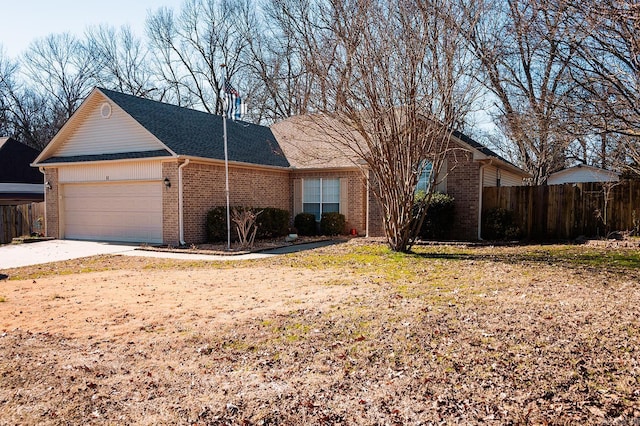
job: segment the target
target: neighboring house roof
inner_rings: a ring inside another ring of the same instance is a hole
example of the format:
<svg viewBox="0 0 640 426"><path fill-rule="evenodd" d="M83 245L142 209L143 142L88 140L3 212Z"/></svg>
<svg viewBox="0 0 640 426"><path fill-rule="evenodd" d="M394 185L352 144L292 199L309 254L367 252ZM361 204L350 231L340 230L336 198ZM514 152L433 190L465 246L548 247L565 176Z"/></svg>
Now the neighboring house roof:
<svg viewBox="0 0 640 426"><path fill-rule="evenodd" d="M579 164L569 168L567 168L551 174L546 181L547 185L570 183L595 182L615 182L620 180L620 173L596 167L583 164Z"/></svg>
<svg viewBox="0 0 640 426"><path fill-rule="evenodd" d="M112 101L156 138L160 142L155 150L139 151L120 153L109 153L87 156L56 156L56 136L36 162L49 164L67 162L98 161L102 160L174 156L221 160L224 160L223 125L222 117L199 111L121 93L97 87L87 99L101 95ZM289 164L270 129L266 127L239 121L227 120L227 141L229 161L279 167L289 167ZM76 113L69 121L75 120Z"/></svg>
<svg viewBox="0 0 640 426"><path fill-rule="evenodd" d="M30 167L30 163L38 156L38 151L26 145L11 138L0 138L0 204L19 204L23 202L40 201L44 200L43 174L37 169Z"/></svg>
<svg viewBox="0 0 640 426"><path fill-rule="evenodd" d="M43 183L43 175L37 169L30 167L30 163L38 156L39 151L11 138L0 138L0 182L5 183Z"/></svg>

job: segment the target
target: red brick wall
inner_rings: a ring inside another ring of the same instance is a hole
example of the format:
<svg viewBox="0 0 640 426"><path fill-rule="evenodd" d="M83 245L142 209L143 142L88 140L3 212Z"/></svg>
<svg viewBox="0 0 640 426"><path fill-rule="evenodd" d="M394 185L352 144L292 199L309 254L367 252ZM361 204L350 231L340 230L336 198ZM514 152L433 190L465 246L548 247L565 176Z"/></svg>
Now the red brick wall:
<svg viewBox="0 0 640 426"><path fill-rule="evenodd" d="M216 165L192 162L183 168L184 207L184 238L186 243L200 243L206 241L206 230L205 226L207 212L213 207L226 205L224 164ZM230 165L229 172L230 206L273 207L290 211L291 200L289 171L238 167Z"/></svg>
<svg viewBox="0 0 640 426"><path fill-rule="evenodd" d="M56 238L60 238L59 207L59 196L58 173L58 168L45 168L44 181L49 183L53 189L50 190L45 188L45 207L46 211L45 226L45 231L47 236Z"/></svg>
<svg viewBox="0 0 640 426"><path fill-rule="evenodd" d="M162 165L162 179L168 178L171 184L170 188L163 185L163 197L162 201L163 215L163 243L176 246L180 244L179 239L179 179L178 172L179 162L164 162Z"/></svg>
<svg viewBox="0 0 640 426"><path fill-rule="evenodd" d="M448 174L446 178L447 193L454 197L455 215L454 228L451 234L454 239L461 240L477 240L480 176L480 164L472 161L472 153L460 150L453 150L447 156L447 164ZM369 236L374 237L383 237L384 235L382 207L371 189L370 198L371 202L370 213Z"/></svg>
<svg viewBox="0 0 640 426"><path fill-rule="evenodd" d="M291 174L290 189L290 193L293 194L293 179L330 178L346 178L348 183L348 209L345 216L347 232L354 228L358 234L364 235L366 228L366 181L360 171L355 170L353 171L294 171ZM292 198L288 207L291 212L294 212L293 202Z"/></svg>
<svg viewBox="0 0 640 426"><path fill-rule="evenodd" d="M459 150L456 150L449 153L447 160L448 175L447 176L447 193L454 198L454 212L455 216L454 225L455 228L452 233L454 239L463 240L476 240L478 237L478 224L480 184L480 164L472 161L472 153Z"/></svg>
<svg viewBox="0 0 640 426"><path fill-rule="evenodd" d="M374 181L370 182L369 193L370 206L369 219L369 237L384 237L385 235L383 224L383 216L384 214L382 206L379 200L376 196L374 190L374 186L378 184Z"/></svg>

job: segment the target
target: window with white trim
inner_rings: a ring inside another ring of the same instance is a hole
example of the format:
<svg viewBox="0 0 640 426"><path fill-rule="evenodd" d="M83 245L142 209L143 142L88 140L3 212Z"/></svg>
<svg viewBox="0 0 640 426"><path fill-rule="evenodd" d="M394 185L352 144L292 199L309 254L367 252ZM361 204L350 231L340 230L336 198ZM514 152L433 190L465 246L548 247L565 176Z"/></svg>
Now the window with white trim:
<svg viewBox="0 0 640 426"><path fill-rule="evenodd" d="M425 164L416 186L416 193L421 192L427 192L431 185L433 180L433 163L425 159ZM437 192L441 192L446 193L447 189L446 180L446 173L443 178L442 175L438 173L435 190ZM446 165L447 163L445 159L442 164L442 170L446 170Z"/></svg>
<svg viewBox="0 0 640 426"><path fill-rule="evenodd" d="M426 162L423 169L418 181L416 188L416 192L421 191L426 193L431 183L432 162Z"/></svg>
<svg viewBox="0 0 640 426"><path fill-rule="evenodd" d="M321 217L323 213L336 212L340 212L340 179L336 178L303 179L303 212L307 213L311 213L315 215L316 221L320 221Z"/></svg>

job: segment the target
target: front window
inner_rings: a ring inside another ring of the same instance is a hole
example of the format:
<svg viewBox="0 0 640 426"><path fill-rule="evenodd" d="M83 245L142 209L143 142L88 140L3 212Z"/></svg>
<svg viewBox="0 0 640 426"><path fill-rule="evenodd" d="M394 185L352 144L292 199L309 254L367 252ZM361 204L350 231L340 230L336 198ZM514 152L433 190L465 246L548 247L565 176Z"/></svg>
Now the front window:
<svg viewBox="0 0 640 426"><path fill-rule="evenodd" d="M304 179L303 184L303 211L306 213L311 213L315 215L316 221L320 221L322 214L330 212L339 212L340 206L340 180L336 178L326 179L319 178L315 179Z"/></svg>
<svg viewBox="0 0 640 426"><path fill-rule="evenodd" d="M418 181L416 188L416 193L420 192L427 193L431 183L431 176L433 165L431 162L426 162L423 169Z"/></svg>

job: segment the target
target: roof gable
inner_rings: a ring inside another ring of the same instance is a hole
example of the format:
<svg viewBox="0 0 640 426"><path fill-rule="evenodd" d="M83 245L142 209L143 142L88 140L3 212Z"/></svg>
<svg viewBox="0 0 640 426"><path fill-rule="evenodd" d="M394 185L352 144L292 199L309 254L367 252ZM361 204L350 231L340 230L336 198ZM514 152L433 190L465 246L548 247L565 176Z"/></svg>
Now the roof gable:
<svg viewBox="0 0 640 426"><path fill-rule="evenodd" d="M97 161L155 157L179 156L219 160L224 160L223 117L178 106L142 98L102 88L96 88L35 161L41 164L69 162ZM280 167L290 167L269 127L227 120L228 160L237 162Z"/></svg>
<svg viewBox="0 0 640 426"><path fill-rule="evenodd" d="M173 155L166 150L166 146L114 102L97 89L94 89L74 114L65 124L35 161L37 164L82 161L91 161L90 156L98 160L103 156L131 155L133 153L156 152L163 152L162 156L168 156Z"/></svg>
<svg viewBox="0 0 640 426"><path fill-rule="evenodd" d="M327 143L328 139L346 140L344 133L348 131L336 121L322 115L297 115L274 124L271 128L292 167L306 169L347 168L353 168L358 167L358 159L354 159L353 153L339 153L340 144ZM351 139L362 139L359 135L353 134Z"/></svg>
<svg viewBox="0 0 640 426"><path fill-rule="evenodd" d="M43 176L38 169L29 166L39 154L38 151L12 138L0 138L0 183L28 183L41 184L43 181Z"/></svg>
<svg viewBox="0 0 640 426"><path fill-rule="evenodd" d="M154 101L104 89L100 90L172 151L181 156L224 160L223 117L161 102ZM289 164L271 130L267 127L244 122L227 120L227 134L228 156L229 161L271 166L289 167Z"/></svg>

